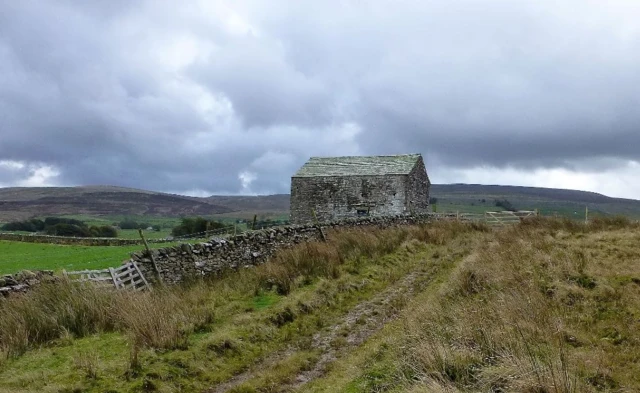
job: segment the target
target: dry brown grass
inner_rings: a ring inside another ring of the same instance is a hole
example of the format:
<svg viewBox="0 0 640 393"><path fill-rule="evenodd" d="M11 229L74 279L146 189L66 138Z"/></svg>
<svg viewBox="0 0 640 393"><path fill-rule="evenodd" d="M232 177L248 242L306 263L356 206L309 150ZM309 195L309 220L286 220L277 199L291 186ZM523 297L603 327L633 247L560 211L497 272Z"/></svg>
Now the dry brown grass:
<svg viewBox="0 0 640 393"><path fill-rule="evenodd" d="M27 294L0 301L0 349L7 355L18 355L30 347L67 336L80 337L99 332L120 330L129 334L136 345L160 348L177 348L184 347L186 334L211 320L213 311L189 301L197 294L198 288L193 288L181 294L175 289L158 289L154 292L142 293L120 292L67 282L45 284Z"/></svg>
<svg viewBox="0 0 640 393"><path fill-rule="evenodd" d="M640 255L630 244L613 246L626 260L608 258L612 245L611 239L603 243L593 242L605 233L616 233L615 239L632 234L634 239L640 240L637 224L622 220L604 220L587 225L566 221L537 219L487 237L485 245L459 265L433 304L407 317L403 331L407 338L408 353L403 358L407 374L420 381L412 387L418 391L559 392L632 391L640 386L640 381L628 369L629 363L638 361L640 338L638 318L640 314L640 293L634 280L640 278ZM621 285L620 271L627 272Z"/></svg>
<svg viewBox="0 0 640 393"><path fill-rule="evenodd" d="M119 331L130 336L134 348L147 347L169 349L186 348L188 333L207 329L214 321L216 299L225 298L231 293L254 293L275 288L281 294L288 294L293 288L307 284L317 278L336 279L341 273L340 266L347 260L374 258L393 252L402 244L412 240L441 244L463 232L483 230L487 228L452 222L440 222L429 225L386 229L366 228L331 232L327 242L309 242L280 252L269 262L255 268L228 273L219 279L209 282L199 281L183 287L158 288L149 293L116 292L85 285L63 282L42 285L27 294L0 300L0 353L7 355L19 355L29 348L66 337L81 337L98 332Z"/></svg>
<svg viewBox="0 0 640 393"><path fill-rule="evenodd" d="M337 278L340 273L339 266L348 260L360 258L376 258L393 252L401 245L408 241L415 240L430 244L441 245L463 233L474 231L486 232L490 229L482 224L451 221L441 221L435 223L417 226L409 226L386 229L366 228L342 230L331 233L327 242L312 242L303 244L291 249L280 252L271 262L259 267L255 271L262 286L269 288L275 286L280 294L287 294L294 288L296 284L316 277Z"/></svg>

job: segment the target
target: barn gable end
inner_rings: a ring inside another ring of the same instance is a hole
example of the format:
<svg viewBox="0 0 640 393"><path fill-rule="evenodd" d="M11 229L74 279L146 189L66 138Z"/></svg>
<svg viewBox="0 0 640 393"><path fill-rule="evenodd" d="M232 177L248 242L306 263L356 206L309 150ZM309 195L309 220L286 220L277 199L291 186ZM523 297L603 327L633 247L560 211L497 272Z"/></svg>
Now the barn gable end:
<svg viewBox="0 0 640 393"><path fill-rule="evenodd" d="M301 224L315 221L329 221L366 215L377 216L419 213L427 213L429 205L429 188L430 184L421 154L382 156L313 157L292 177L291 188L291 222Z"/></svg>

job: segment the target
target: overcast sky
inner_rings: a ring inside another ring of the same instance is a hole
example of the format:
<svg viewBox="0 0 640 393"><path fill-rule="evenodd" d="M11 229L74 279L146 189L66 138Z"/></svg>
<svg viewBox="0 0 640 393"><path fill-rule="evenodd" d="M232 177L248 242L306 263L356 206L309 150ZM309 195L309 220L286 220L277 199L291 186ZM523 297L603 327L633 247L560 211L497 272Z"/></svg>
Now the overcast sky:
<svg viewBox="0 0 640 393"><path fill-rule="evenodd" d="M640 0L518 0L184 1L82 1L0 0L0 186L74 185L107 184L198 195L221 193L283 193L289 190L290 176L311 156L423 153L432 182L524 185L591 190L613 196L640 198Z"/></svg>

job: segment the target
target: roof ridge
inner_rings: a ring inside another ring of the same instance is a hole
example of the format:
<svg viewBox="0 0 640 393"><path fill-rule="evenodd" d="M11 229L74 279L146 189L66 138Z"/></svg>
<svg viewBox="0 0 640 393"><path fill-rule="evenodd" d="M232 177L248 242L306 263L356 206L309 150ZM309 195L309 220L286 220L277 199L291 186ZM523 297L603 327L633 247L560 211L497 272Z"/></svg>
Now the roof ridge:
<svg viewBox="0 0 640 393"><path fill-rule="evenodd" d="M297 171L294 177L340 176L345 176L390 175L405 175L411 172L415 166L420 161L422 157L420 153L415 153L411 154L386 155L372 156L344 156L312 157Z"/></svg>
<svg viewBox="0 0 640 393"><path fill-rule="evenodd" d="M406 153L406 154L384 155L358 155L336 156L312 156L309 158L330 158L334 159L341 158L355 158L376 157L394 157L415 156L421 156L421 153Z"/></svg>

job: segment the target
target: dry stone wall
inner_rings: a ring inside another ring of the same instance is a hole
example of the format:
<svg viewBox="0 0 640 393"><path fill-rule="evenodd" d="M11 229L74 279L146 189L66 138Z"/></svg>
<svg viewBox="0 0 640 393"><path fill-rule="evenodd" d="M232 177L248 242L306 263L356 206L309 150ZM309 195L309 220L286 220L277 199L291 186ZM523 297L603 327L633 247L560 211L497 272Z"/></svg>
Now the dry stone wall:
<svg viewBox="0 0 640 393"><path fill-rule="evenodd" d="M0 240L17 241L23 242L55 244L70 245L101 246L121 246L141 244L143 243L140 239L103 238L83 237L70 237L33 234L0 233ZM170 241L166 239L147 239L148 243L160 243Z"/></svg>
<svg viewBox="0 0 640 393"><path fill-rule="evenodd" d="M0 296L7 296L16 293L23 293L45 281L52 281L56 279L53 274L53 271L48 270L44 271L31 271L25 270L12 275L6 275L0 276Z"/></svg>
<svg viewBox="0 0 640 393"><path fill-rule="evenodd" d="M313 225L294 225L249 232L226 238L213 238L209 241L195 244L184 244L171 247L152 250L153 259L158 267L160 277L164 283L173 284L193 278L217 274L228 269L236 269L258 265L264 263L279 250L304 242L317 240L321 239L320 229L345 228L375 226L383 228L404 225L423 223L431 220L433 216L429 214L421 215L403 215L380 217L366 217L358 219L349 219L335 222L323 223L321 227ZM152 260L144 250L132 254L132 261L136 262L147 278L153 280L155 274Z"/></svg>

